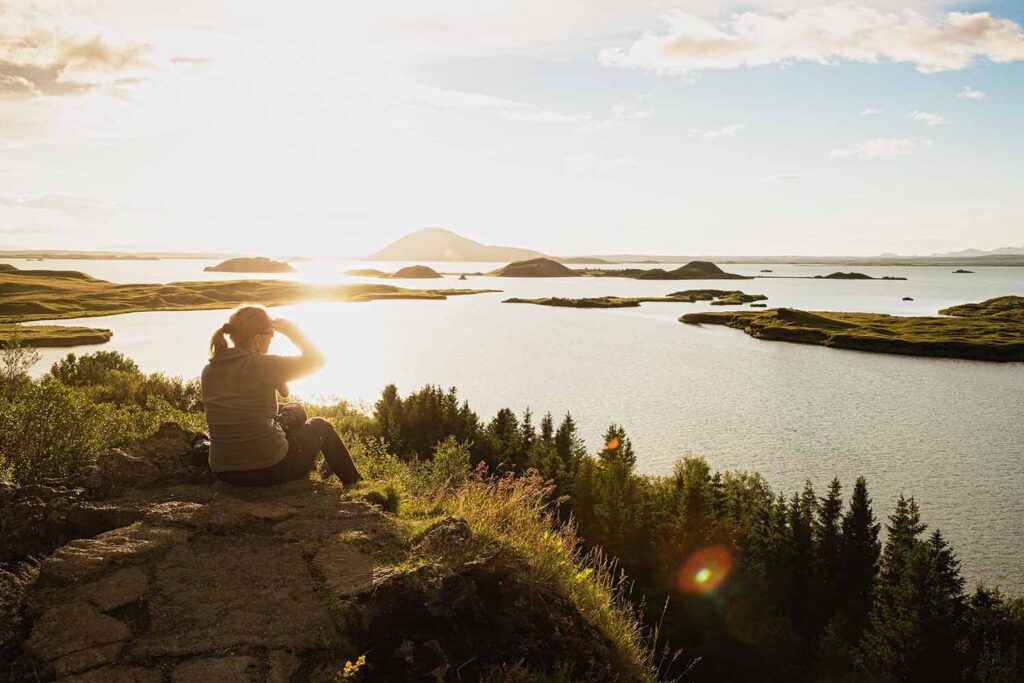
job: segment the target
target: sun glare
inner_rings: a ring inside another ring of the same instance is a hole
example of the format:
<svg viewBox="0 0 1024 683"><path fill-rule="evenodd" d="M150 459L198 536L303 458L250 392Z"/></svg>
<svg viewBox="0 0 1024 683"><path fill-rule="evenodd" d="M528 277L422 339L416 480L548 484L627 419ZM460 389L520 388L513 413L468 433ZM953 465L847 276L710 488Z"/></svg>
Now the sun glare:
<svg viewBox="0 0 1024 683"><path fill-rule="evenodd" d="M723 546L712 546L699 549L690 555L684 562L678 576L679 587L683 592L693 594L709 593L718 587L728 576L732 567L732 553Z"/></svg>

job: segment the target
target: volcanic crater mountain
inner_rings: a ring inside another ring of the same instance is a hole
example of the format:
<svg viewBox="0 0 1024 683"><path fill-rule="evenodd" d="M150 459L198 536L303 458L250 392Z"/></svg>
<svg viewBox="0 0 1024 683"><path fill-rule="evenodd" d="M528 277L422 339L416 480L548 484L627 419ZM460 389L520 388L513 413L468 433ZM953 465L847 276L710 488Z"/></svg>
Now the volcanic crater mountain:
<svg viewBox="0 0 1024 683"><path fill-rule="evenodd" d="M426 227L396 240L369 256L369 260L380 261L453 261L506 262L540 257L544 255L534 250L512 247L487 245L459 235L447 229L438 227Z"/></svg>

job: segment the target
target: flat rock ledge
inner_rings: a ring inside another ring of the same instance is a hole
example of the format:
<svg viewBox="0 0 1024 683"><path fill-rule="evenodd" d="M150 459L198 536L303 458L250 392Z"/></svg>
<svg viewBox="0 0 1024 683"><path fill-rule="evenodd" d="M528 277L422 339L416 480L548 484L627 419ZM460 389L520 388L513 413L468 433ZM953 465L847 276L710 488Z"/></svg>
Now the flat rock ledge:
<svg viewBox="0 0 1024 683"><path fill-rule="evenodd" d="M165 425L151 440L112 455L85 479L0 490L0 515L12 535L4 538L0 585L0 682L57 680L78 683L333 683L347 661L367 656L358 681L440 680L477 680L501 665L520 663L547 673L567 664L574 681L618 681L611 645L562 595L528 582L529 572L521 559L474 541L463 521L445 519L414 539L401 539L393 522L374 506L347 496L339 487L308 480L259 489L243 489L212 482L185 466L180 456L188 434L175 425ZM443 561L453 548L459 562Z"/></svg>

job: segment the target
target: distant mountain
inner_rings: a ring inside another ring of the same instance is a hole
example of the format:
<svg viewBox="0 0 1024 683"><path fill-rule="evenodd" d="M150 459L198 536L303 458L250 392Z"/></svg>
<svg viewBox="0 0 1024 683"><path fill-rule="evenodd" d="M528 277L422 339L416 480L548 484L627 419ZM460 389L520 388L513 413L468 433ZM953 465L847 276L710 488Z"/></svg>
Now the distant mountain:
<svg viewBox="0 0 1024 683"><path fill-rule="evenodd" d="M1024 255L1024 246L1019 247L1004 247L991 250L967 249L954 252L940 253L932 254L932 256L939 257L969 257L984 256L1007 255Z"/></svg>
<svg viewBox="0 0 1024 683"><path fill-rule="evenodd" d="M485 245L457 234L447 229L435 227L428 227L402 237L369 256L369 260L382 261L465 261L488 262L508 262L543 257L541 253L532 250L512 247Z"/></svg>

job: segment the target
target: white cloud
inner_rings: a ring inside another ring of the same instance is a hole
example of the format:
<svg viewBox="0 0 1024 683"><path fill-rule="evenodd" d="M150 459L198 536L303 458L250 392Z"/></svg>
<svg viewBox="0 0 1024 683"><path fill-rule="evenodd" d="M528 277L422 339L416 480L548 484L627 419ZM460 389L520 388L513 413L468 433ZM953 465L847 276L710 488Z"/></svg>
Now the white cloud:
<svg viewBox="0 0 1024 683"><path fill-rule="evenodd" d="M958 95L958 98L974 100L982 100L987 97L987 93L983 91L974 89L969 86L965 86Z"/></svg>
<svg viewBox="0 0 1024 683"><path fill-rule="evenodd" d="M109 217L117 211L116 207L90 199L73 195L53 193L30 196L6 195L0 195L0 205L28 209L34 209L58 212L76 218L97 220Z"/></svg>
<svg viewBox="0 0 1024 683"><path fill-rule="evenodd" d="M801 180L805 179L805 175L798 173L787 173L783 174L779 174L770 176L763 178L763 182L787 182Z"/></svg>
<svg viewBox="0 0 1024 683"><path fill-rule="evenodd" d="M874 116L880 114L881 110L874 108L866 108L860 112L860 116Z"/></svg>
<svg viewBox="0 0 1024 683"><path fill-rule="evenodd" d="M622 102L614 105L611 109L610 118L617 121L630 121L639 120L651 117L655 113L651 109L641 109L636 103L626 102Z"/></svg>
<svg viewBox="0 0 1024 683"><path fill-rule="evenodd" d="M838 158L852 158L867 159L891 157L907 155L925 151L931 148L933 144L931 140L913 137L893 138L886 138L878 137L865 140L851 147L833 150L831 156Z"/></svg>
<svg viewBox="0 0 1024 683"><path fill-rule="evenodd" d="M910 119L924 123L931 127L950 124L952 122L947 118L941 115L934 113L917 111L915 110L907 115Z"/></svg>
<svg viewBox="0 0 1024 683"><path fill-rule="evenodd" d="M986 12L971 13L951 12L936 20L910 10L893 12L849 3L804 8L785 14L745 12L719 22L677 10L663 17L669 25L664 33L647 32L628 47L610 47L599 52L600 63L611 66L639 67L658 72L687 74L709 69L731 69L806 61L829 65L842 60L869 63L884 61L914 64L918 71L927 73L964 69L982 60L1003 63L1024 61L1024 28L1011 20L997 18Z"/></svg>
<svg viewBox="0 0 1024 683"><path fill-rule="evenodd" d="M746 123L734 123L715 129L695 129L691 130L691 136L702 140L706 142L713 142L719 138L731 136L735 135L746 127Z"/></svg>
<svg viewBox="0 0 1024 683"><path fill-rule="evenodd" d="M612 171L638 167L639 163L637 159L630 157L603 157L593 153L565 157L564 166L566 171L574 174L585 175L593 175Z"/></svg>
<svg viewBox="0 0 1024 683"><path fill-rule="evenodd" d="M503 120L548 124L577 124L584 123L590 119L589 115L580 115L566 114L558 112L541 110L502 110L499 115Z"/></svg>

